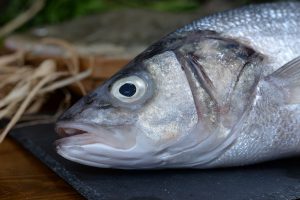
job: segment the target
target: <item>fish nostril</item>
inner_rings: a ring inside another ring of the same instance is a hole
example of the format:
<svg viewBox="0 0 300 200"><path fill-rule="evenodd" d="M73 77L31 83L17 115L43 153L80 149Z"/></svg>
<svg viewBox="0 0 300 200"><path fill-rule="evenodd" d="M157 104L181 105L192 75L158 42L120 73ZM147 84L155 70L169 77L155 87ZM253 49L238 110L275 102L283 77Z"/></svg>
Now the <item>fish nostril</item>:
<svg viewBox="0 0 300 200"><path fill-rule="evenodd" d="M92 104L93 100L93 99L87 96L87 97L84 98L84 101L87 105Z"/></svg>
<svg viewBox="0 0 300 200"><path fill-rule="evenodd" d="M91 93L93 94L89 94L83 97L83 101L84 103L90 105L88 104L92 104L94 100L97 96L97 94L95 93Z"/></svg>
<svg viewBox="0 0 300 200"><path fill-rule="evenodd" d="M112 107L111 104L101 104L96 107L99 109L108 109Z"/></svg>

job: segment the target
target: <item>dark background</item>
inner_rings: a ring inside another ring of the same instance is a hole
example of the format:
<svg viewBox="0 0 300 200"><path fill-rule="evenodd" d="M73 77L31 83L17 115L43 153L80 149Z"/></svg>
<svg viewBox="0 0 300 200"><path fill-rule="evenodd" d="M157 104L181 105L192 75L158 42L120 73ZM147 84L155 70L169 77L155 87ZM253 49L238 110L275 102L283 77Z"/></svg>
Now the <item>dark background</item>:
<svg viewBox="0 0 300 200"><path fill-rule="evenodd" d="M25 29L29 27L44 24L51 24L86 15L110 11L113 10L118 10L126 8L136 8L147 9L170 12L191 12L196 10L205 8L209 4L213 4L217 7L226 5L226 7L237 7L246 4L252 3L275 2L276 0L271 1L261 0L112 0L72 0L48 0L43 10L28 23L25 27ZM0 26L12 19L18 14L27 9L31 5L34 0L0 0L0 11L1 15L0 20Z"/></svg>

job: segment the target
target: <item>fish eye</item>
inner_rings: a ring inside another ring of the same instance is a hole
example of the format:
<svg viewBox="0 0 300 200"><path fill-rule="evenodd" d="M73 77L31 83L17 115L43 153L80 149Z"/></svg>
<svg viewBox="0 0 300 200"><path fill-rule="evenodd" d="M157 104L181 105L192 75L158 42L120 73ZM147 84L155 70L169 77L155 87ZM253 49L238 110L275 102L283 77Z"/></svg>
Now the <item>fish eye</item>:
<svg viewBox="0 0 300 200"><path fill-rule="evenodd" d="M121 101L127 103L131 103L137 101L143 97L146 92L147 86L144 80L137 76L133 76L135 75L123 78L122 78L113 83L111 90L111 94L116 98Z"/></svg>

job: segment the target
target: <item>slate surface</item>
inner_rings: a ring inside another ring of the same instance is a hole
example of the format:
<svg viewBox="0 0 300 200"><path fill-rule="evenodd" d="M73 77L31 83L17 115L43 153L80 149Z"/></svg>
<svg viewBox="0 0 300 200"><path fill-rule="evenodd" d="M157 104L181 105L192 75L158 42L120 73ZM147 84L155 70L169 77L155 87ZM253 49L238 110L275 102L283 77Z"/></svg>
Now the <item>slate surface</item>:
<svg viewBox="0 0 300 200"><path fill-rule="evenodd" d="M235 200L241 200L245 199L260 200L295 199L300 198L300 158L287 159L246 167L225 169L203 170L167 170L145 171L129 171L123 170L101 169L85 166L70 162L60 157L54 150L53 142L56 138L53 128L53 124L47 124L17 129L13 130L10 135L66 181L85 197L92 200L198 200L222 200L226 199Z"/></svg>

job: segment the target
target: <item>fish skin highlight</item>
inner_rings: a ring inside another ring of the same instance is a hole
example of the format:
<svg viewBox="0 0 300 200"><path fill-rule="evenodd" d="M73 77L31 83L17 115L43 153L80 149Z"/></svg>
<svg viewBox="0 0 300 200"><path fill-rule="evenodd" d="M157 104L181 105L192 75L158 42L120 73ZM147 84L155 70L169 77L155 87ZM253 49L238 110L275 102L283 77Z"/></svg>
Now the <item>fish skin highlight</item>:
<svg viewBox="0 0 300 200"><path fill-rule="evenodd" d="M210 168L246 165L286 157L300 155L300 7L300 3L289 2L252 5L215 14L195 21L190 24L171 33L152 45L134 59L119 72L76 103L59 118L56 125L56 131L62 138L56 141L57 152L65 158L75 162L96 167L130 169L179 168Z"/></svg>

